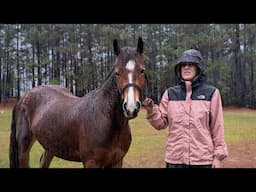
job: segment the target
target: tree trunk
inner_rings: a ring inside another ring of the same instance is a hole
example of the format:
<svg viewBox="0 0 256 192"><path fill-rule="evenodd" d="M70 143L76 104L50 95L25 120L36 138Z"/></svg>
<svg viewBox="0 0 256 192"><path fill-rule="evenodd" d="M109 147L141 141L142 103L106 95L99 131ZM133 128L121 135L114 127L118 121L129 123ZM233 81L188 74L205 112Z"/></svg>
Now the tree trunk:
<svg viewBox="0 0 256 192"><path fill-rule="evenodd" d="M244 73L241 62L241 58L240 41L240 35L239 24L236 24L235 27L235 40L234 57L235 67L234 80L235 98L236 104L240 107L244 107L245 105L245 90L243 86L244 84Z"/></svg>
<svg viewBox="0 0 256 192"><path fill-rule="evenodd" d="M42 84L41 71L41 67L40 52L40 46L39 39L36 44L37 48L37 66L38 64L37 70L38 68L37 72L38 74L37 73L38 77L38 86Z"/></svg>
<svg viewBox="0 0 256 192"><path fill-rule="evenodd" d="M18 23L16 26L17 34L16 49L16 54L17 70L17 83L16 81L17 85L17 97L16 97L18 101L20 98L20 64L19 49L19 44L20 38L19 40L20 32L19 27L20 27Z"/></svg>

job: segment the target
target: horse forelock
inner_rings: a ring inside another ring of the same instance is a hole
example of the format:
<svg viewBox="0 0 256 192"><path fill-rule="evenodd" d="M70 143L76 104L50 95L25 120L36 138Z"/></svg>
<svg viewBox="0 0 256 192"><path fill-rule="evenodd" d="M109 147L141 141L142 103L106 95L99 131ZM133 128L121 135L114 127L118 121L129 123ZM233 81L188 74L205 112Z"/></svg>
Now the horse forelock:
<svg viewBox="0 0 256 192"><path fill-rule="evenodd" d="M135 59L135 58L137 54L136 48L130 47L126 47L122 48L120 53L119 56L119 60L121 61L121 65L124 67L129 60Z"/></svg>

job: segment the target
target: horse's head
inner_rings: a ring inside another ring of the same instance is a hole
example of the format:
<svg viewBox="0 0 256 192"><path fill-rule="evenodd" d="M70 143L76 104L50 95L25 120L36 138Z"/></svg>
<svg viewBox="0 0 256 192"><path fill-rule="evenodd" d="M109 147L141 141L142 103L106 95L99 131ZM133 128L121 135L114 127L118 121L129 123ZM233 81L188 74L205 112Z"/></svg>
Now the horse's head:
<svg viewBox="0 0 256 192"><path fill-rule="evenodd" d="M117 82L122 99L122 107L125 117L131 119L136 117L139 111L141 106L141 102L142 92L144 88L145 84L146 77L144 73L145 69L145 66L143 54L143 41L140 36L138 39L137 47L126 47L120 48L118 44L117 40L114 40L113 45L115 55L117 56L114 64L114 68L116 76Z"/></svg>

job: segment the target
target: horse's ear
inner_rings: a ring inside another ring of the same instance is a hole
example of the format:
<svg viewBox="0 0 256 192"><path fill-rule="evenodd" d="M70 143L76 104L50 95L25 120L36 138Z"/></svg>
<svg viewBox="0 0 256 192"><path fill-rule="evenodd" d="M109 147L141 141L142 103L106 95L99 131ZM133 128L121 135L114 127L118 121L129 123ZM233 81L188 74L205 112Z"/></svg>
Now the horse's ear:
<svg viewBox="0 0 256 192"><path fill-rule="evenodd" d="M118 43L116 39L114 39L113 44L114 53L115 55L119 55L120 51L120 49L118 45Z"/></svg>
<svg viewBox="0 0 256 192"><path fill-rule="evenodd" d="M143 41L141 37L139 37L138 40L137 48L137 52L141 54L143 53Z"/></svg>

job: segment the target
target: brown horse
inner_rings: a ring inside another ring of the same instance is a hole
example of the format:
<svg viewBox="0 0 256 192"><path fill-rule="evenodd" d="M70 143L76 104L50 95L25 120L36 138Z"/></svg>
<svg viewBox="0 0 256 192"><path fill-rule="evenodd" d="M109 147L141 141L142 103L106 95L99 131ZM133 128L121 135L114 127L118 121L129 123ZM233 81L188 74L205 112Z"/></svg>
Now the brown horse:
<svg viewBox="0 0 256 192"><path fill-rule="evenodd" d="M30 150L34 142L38 140L45 150L40 159L40 166L43 168L48 168L54 156L67 160L82 162L85 168L102 167L122 167L123 159L128 151L131 141L131 134L129 124L129 119L135 118L141 107L141 96L144 88L146 77L144 73L145 65L143 55L143 42L141 37L139 37L137 47L119 47L117 40L114 40L113 46L116 57L112 72L108 76L101 86L82 97L73 96L66 88L62 88L58 86L38 86L29 91L18 101L13 110L10 140L10 167L29 167L29 156Z"/></svg>

